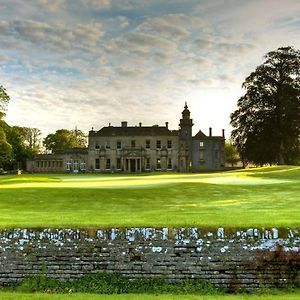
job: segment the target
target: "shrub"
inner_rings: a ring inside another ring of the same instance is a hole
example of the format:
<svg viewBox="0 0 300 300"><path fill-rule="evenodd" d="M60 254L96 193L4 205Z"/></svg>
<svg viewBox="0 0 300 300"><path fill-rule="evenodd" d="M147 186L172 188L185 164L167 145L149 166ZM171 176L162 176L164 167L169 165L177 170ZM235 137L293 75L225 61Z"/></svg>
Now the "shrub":
<svg viewBox="0 0 300 300"><path fill-rule="evenodd" d="M192 280L188 279L182 282L169 283L163 278L128 279L129 278L119 274L107 273L88 274L77 280L64 282L61 282L53 278L49 278L44 273L37 276L25 279L16 289L21 292L31 292L64 293L77 292L84 293L107 294L138 293L160 294L164 293L183 294L216 294L221 292L212 285L204 282L199 279Z"/></svg>

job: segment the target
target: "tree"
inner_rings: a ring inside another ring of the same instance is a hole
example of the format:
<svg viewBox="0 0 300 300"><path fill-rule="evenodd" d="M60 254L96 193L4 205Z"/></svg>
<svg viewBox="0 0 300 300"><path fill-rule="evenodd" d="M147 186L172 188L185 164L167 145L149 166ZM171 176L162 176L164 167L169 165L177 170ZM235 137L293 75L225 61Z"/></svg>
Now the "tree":
<svg viewBox="0 0 300 300"><path fill-rule="evenodd" d="M12 147L13 151L13 165L10 167L17 168L25 168L26 164L26 160L34 157L34 155L38 154L40 149L40 139L39 137L41 134L40 130L36 128L32 128L15 126L9 128L7 132L7 140Z"/></svg>
<svg viewBox="0 0 300 300"><path fill-rule="evenodd" d="M41 133L39 129L35 128L22 127L16 126L10 126L4 121L0 119L0 131L2 127L6 137L5 141L8 143L11 148L11 156L7 157L6 164L5 162L5 167L9 169L18 168L25 168L27 159L32 158L39 153L41 143L40 138Z"/></svg>
<svg viewBox="0 0 300 300"><path fill-rule="evenodd" d="M80 130L75 130L59 129L61 130L57 130L55 134L50 134L44 139L43 144L47 150L51 151L53 153L57 153L69 148L82 148L86 147L86 135Z"/></svg>
<svg viewBox="0 0 300 300"><path fill-rule="evenodd" d="M0 86L0 118L1 120L4 115L5 117L5 113L7 105L10 99L9 95L7 93L5 88L1 85Z"/></svg>
<svg viewBox="0 0 300 300"><path fill-rule="evenodd" d="M231 141L225 143L226 161L227 163L231 164L232 168L240 159L237 148Z"/></svg>
<svg viewBox="0 0 300 300"><path fill-rule="evenodd" d="M250 161L260 165L268 163L291 164L295 163L300 155L300 144L299 140L300 132L300 51L296 50L292 47L282 47L274 51L267 53L265 62L261 65L244 80L243 87L247 91L238 101L237 105L238 107L231 115L231 124L233 129L231 137L239 152L241 158L243 162Z"/></svg>
<svg viewBox="0 0 300 300"><path fill-rule="evenodd" d="M40 135L41 137L41 131L37 128L26 127L22 127L14 126L14 128L18 130L22 141L23 146L32 152L32 155L38 154L40 150L41 142Z"/></svg>
<svg viewBox="0 0 300 300"><path fill-rule="evenodd" d="M8 143L6 139L6 135L3 129L0 126L0 168L4 169L9 164L13 157L12 155L13 151L12 150L12 146Z"/></svg>

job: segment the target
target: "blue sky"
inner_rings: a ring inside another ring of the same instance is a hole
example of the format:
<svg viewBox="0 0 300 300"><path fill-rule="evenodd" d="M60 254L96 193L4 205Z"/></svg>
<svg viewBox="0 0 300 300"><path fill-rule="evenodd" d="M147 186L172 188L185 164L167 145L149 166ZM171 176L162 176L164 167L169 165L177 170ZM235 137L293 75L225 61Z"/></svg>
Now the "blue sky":
<svg viewBox="0 0 300 300"><path fill-rule="evenodd" d="M300 1L296 0L197 0L154 1L148 0L126 0L122 1L106 0L0 0L0 64L1 84L5 86L11 97L6 119L9 124L40 128L45 135L61 128L72 129L76 126L82 130L99 129L110 124L117 126L124 120L133 126L141 122L145 125L163 124L168 120L170 128L177 129L184 103L188 102L194 121L194 134L200 129L207 133L209 127L213 127L213 134L220 135L223 127L229 135L229 117L243 91L241 87L243 81L263 60L264 54L279 47L290 45L300 49Z"/></svg>

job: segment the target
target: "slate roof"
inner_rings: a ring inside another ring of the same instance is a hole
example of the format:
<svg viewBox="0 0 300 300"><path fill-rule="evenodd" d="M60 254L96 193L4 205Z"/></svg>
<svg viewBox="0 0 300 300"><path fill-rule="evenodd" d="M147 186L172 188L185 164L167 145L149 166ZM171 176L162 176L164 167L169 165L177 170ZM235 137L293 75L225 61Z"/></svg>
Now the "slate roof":
<svg viewBox="0 0 300 300"><path fill-rule="evenodd" d="M207 137L200 129L199 132L192 138L199 139L203 139L207 138Z"/></svg>
<svg viewBox="0 0 300 300"><path fill-rule="evenodd" d="M207 139L205 140L210 139L224 139L224 137L222 136L209 136L205 135L201 130L192 138L196 140Z"/></svg>
<svg viewBox="0 0 300 300"><path fill-rule="evenodd" d="M104 127L98 131L91 131L89 132L89 136L103 136L107 137L114 136L177 136L179 131L175 130L169 130L167 127L163 126L158 126L154 125L156 126L146 126L124 127L116 127L112 126Z"/></svg>

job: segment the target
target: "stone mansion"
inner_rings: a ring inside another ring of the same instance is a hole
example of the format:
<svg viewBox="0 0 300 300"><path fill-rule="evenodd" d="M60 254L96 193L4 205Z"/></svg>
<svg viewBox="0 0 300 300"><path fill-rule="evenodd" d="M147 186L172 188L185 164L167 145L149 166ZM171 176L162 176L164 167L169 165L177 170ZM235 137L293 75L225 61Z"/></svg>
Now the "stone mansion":
<svg viewBox="0 0 300 300"><path fill-rule="evenodd" d="M192 128L193 124L187 104L186 103L180 121L178 130L169 130L167 121L164 126L142 126L142 122L137 126L128 126L124 120L119 127L113 126L104 127L97 131L92 130L88 132L88 148L82 148L66 149L62 154L44 154L38 155L33 159L27 161L27 171L32 172L54 172L58 173L61 172L118 172L133 173L157 171L194 172L223 169L225 164L225 144L224 129L221 136L212 136L212 130L210 127L208 136L201 131L192 137Z"/></svg>

